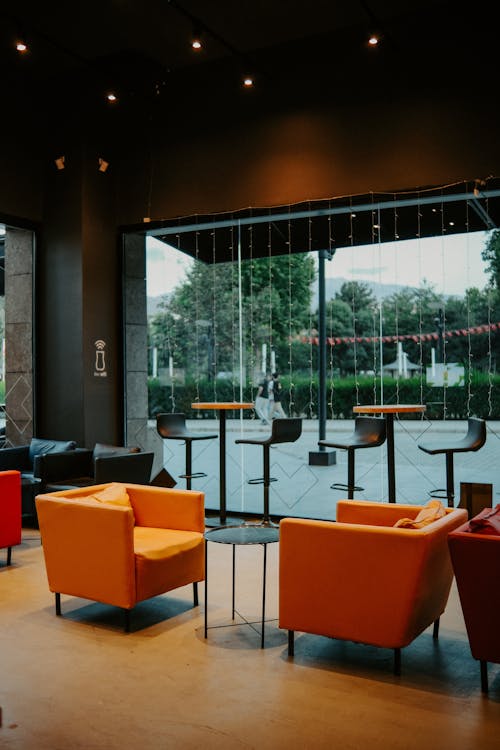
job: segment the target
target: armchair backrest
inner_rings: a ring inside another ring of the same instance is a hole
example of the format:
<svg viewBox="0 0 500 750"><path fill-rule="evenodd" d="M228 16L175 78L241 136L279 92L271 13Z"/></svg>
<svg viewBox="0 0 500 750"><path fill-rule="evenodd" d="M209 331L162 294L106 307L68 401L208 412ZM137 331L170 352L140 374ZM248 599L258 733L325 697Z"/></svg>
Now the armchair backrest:
<svg viewBox="0 0 500 750"><path fill-rule="evenodd" d="M36 456L46 454L72 450L76 448L76 441L71 440L67 441L52 440L39 438L32 438L29 448L29 455L31 463L34 467L34 463Z"/></svg>
<svg viewBox="0 0 500 750"><path fill-rule="evenodd" d="M124 453L120 455L110 455L99 457L94 459L94 480L96 484L101 484L109 482L119 482L148 485L150 481L154 457L153 452L139 452L137 453Z"/></svg>

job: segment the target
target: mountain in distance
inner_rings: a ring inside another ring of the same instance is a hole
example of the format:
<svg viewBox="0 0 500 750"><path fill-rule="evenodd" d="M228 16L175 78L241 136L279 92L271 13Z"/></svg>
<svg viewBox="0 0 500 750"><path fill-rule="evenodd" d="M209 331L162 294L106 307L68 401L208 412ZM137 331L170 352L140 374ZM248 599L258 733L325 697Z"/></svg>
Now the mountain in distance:
<svg viewBox="0 0 500 750"><path fill-rule="evenodd" d="M165 295L151 296L147 296L147 318L152 317L156 315L160 310L160 303L167 301L170 295L166 293Z"/></svg>
<svg viewBox="0 0 500 750"><path fill-rule="evenodd" d="M369 280L359 280L358 283L365 285L372 291L376 299L385 298L408 287L406 285L390 284L386 284ZM340 292L342 285L349 282L347 278L340 277L336 278L325 278L325 299L327 302L334 297L336 293ZM315 312L318 308L319 300L318 285L315 281L311 306Z"/></svg>
<svg viewBox="0 0 500 750"><path fill-rule="evenodd" d="M373 293L376 299L385 298L408 287L403 285L374 282L370 280L360 280L360 283L365 284ZM327 302L334 297L336 293L340 292L341 286L349 280L342 277L336 278L325 278L325 298ZM147 313L148 317L152 317L158 313L160 309L160 303L168 299L170 295L166 294L152 297L147 296ZM313 286L313 293L311 307L313 311L317 311L319 302L318 285L316 280Z"/></svg>

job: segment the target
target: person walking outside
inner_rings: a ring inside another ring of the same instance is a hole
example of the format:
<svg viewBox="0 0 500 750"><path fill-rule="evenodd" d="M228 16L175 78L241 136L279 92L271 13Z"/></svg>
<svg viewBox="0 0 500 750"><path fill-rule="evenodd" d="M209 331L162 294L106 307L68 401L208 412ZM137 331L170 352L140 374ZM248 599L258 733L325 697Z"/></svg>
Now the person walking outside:
<svg viewBox="0 0 500 750"><path fill-rule="evenodd" d="M258 385L255 403L255 410L263 425L264 424L270 424L269 409L269 382L271 379L271 373L266 373Z"/></svg>
<svg viewBox="0 0 500 750"><path fill-rule="evenodd" d="M272 375L272 392L269 388L269 414L272 420L274 417L287 418L281 402L282 394L282 387L279 378L279 373L275 371ZM270 397L271 391L273 395L272 400Z"/></svg>

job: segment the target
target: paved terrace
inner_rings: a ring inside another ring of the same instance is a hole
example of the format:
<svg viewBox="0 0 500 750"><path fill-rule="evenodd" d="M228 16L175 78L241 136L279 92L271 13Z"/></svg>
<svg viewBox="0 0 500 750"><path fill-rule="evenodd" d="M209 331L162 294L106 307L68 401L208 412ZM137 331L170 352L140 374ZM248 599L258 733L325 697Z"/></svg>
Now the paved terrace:
<svg viewBox="0 0 500 750"><path fill-rule="evenodd" d="M271 515L335 519L337 501L348 494L330 489L330 484L347 481L347 451L336 450L336 464L331 466L309 466L309 452L318 450L318 421L304 419L302 437L295 443L278 445L271 449L271 475L279 480L271 484L270 493ZM395 419L396 496L398 502L416 504L427 503L429 490L446 487L445 455L430 456L419 449L417 442L450 438L456 439L466 434L467 421L430 421L425 419ZM227 511L262 514L263 485L248 485L248 479L262 476L262 447L250 445L235 445L235 440L243 436L268 436L271 430L256 419L226 419ZM459 502L461 482L492 483L493 505L500 501L500 421L487 422L487 442L479 451L455 455L455 505ZM387 501L386 444L380 447L356 451L356 483L364 487L364 491L354 494L357 499ZM205 492L207 510L219 510L219 440L196 441L193 445L193 472L204 471L208 476L193 481L192 486ZM176 479L184 472L185 447L180 441L164 440L164 465ZM328 420L325 437L345 437L353 432L353 420ZM200 418L187 421L190 429L218 434L218 420ZM186 486L184 480L178 479L178 487ZM151 421L148 426L156 432L155 422Z"/></svg>

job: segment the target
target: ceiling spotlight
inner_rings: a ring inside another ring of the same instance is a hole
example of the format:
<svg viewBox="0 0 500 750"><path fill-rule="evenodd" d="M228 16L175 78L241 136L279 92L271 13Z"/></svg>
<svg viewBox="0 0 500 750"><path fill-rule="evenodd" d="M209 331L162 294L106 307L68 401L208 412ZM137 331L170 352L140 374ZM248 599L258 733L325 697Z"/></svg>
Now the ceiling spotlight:
<svg viewBox="0 0 500 750"><path fill-rule="evenodd" d="M377 33L371 33L369 36L368 41L368 45L372 47L373 47L377 46L380 40L380 35Z"/></svg>
<svg viewBox="0 0 500 750"><path fill-rule="evenodd" d="M201 50L203 47L202 37L202 33L199 27L193 27L193 31L191 41L191 45L192 49L197 50Z"/></svg>
<svg viewBox="0 0 500 750"><path fill-rule="evenodd" d="M254 80L253 76L249 75L245 75L243 78L243 86L246 88L252 88L254 85Z"/></svg>
<svg viewBox="0 0 500 750"><path fill-rule="evenodd" d="M108 168L110 164L102 158L100 156L98 159L98 171L105 173Z"/></svg>
<svg viewBox="0 0 500 750"><path fill-rule="evenodd" d="M55 159L54 162L56 166L56 168L60 171L65 169L65 157L64 155Z"/></svg>
<svg viewBox="0 0 500 750"><path fill-rule="evenodd" d="M20 39L16 41L16 50L20 53L22 54L28 52L28 46L27 44L24 40Z"/></svg>
<svg viewBox="0 0 500 750"><path fill-rule="evenodd" d="M106 96L107 100L112 103L113 103L117 101L117 97L115 93L111 92L109 92Z"/></svg>

